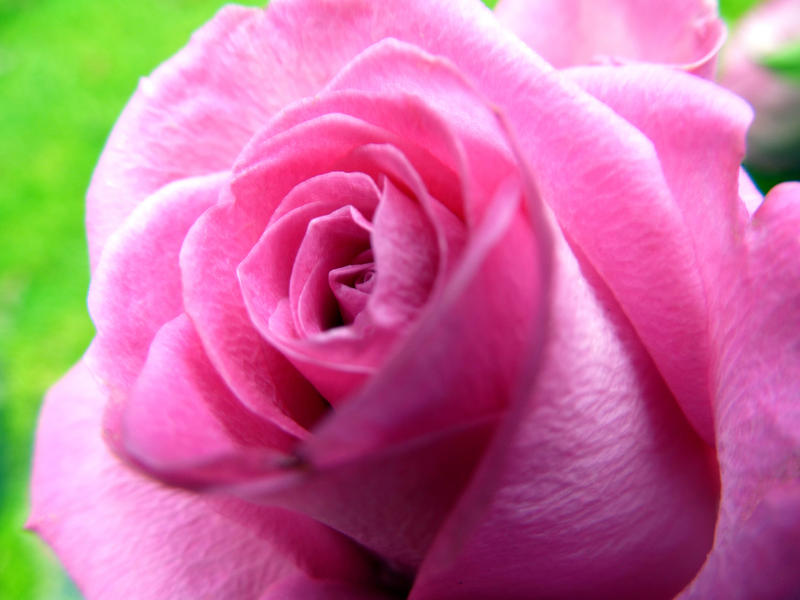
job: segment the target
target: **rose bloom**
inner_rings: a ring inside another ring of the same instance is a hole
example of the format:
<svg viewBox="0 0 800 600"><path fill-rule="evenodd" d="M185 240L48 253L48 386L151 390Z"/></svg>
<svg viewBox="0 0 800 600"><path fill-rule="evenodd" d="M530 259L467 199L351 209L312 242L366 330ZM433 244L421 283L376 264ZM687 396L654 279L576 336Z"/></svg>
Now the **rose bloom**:
<svg viewBox="0 0 800 600"><path fill-rule="evenodd" d="M776 73L761 62L785 46L800 44L800 2L796 0L771 0L757 6L741 21L726 48L723 57L720 82L746 99L754 106L755 118L747 138L747 163L768 172L787 171L800 172L800 80Z"/></svg>
<svg viewBox="0 0 800 600"><path fill-rule="evenodd" d="M88 599L583 599L788 599L800 589L800 382L800 184L783 184L763 199L739 174L750 110L742 100L708 81L724 30L706 1L630 2L503 2L497 17L476 0L274 0L266 10L225 7L183 50L143 81L112 132L88 192L87 225L92 274L88 305L98 333L82 360L49 392L38 427L29 525L52 546Z"/></svg>

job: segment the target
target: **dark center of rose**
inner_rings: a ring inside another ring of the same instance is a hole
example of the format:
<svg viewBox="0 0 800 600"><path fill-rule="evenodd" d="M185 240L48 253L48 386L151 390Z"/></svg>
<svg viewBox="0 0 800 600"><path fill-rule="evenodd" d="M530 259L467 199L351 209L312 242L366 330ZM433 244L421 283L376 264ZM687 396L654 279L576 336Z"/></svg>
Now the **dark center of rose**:
<svg viewBox="0 0 800 600"><path fill-rule="evenodd" d="M372 250L365 250L353 259L351 264L331 270L328 277L330 287L338 307L338 317L328 323L329 328L352 324L365 308L370 295L374 288L377 280L377 275Z"/></svg>

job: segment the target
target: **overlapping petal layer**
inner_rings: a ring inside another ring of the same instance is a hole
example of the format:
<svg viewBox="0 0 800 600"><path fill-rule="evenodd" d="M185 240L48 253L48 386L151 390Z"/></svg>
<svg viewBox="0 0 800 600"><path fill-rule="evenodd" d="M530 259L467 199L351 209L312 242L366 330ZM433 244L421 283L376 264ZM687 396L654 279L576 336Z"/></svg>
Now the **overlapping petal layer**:
<svg viewBox="0 0 800 600"><path fill-rule="evenodd" d="M319 577L343 576L356 581L368 577L370 565L345 539L305 517L289 511L241 506L235 499L218 501L167 487L128 467L110 453L99 433L107 395L82 362L48 393L39 424L41 434L36 447L31 514L27 526L37 532L55 549L87 597L102 599L225 598L257 599L269 584L303 569Z"/></svg>
<svg viewBox="0 0 800 600"><path fill-rule="evenodd" d="M798 451L800 447L800 409L797 384L800 379L800 198L800 183L786 183L771 190L723 268L719 293L721 323L716 341L719 348L715 413L718 458L721 472L722 494L714 548L701 572L680 598L690 600L716 596L740 600L748 598L789 598L800 588L798 538L800 534L800 497Z"/></svg>
<svg viewBox="0 0 800 600"><path fill-rule="evenodd" d="M580 266L562 239L557 251L550 336L533 392L513 410L470 485L444 527L422 567L411 599L474 599L491 597L500 589L504 598L671 598L698 569L710 547L716 516L718 485L714 455L685 420L659 374L607 288L587 264Z"/></svg>
<svg viewBox="0 0 800 600"><path fill-rule="evenodd" d="M584 64L641 62L674 65L706 77L713 75L717 54L725 39L725 26L717 14L715 0L664 0L657 5L645 0L502 0L495 9L498 19L556 67L561 68Z"/></svg>
<svg viewBox="0 0 800 600"><path fill-rule="evenodd" d="M696 378L695 394L681 394L678 398L687 417L708 443L713 443L713 391L709 382L708 374L713 367L712 338L721 312L713 297L721 285L720 272L732 252L738 236L749 219L739 197L739 166L744 155L745 131L752 117L751 109L740 99L712 84L691 76L649 66L572 68L566 74L634 125L652 141L676 206L680 210L704 285L704 326L693 339L699 351L695 363L681 375L684 379ZM652 262L646 268L659 269L659 263ZM652 343L650 336L644 336L645 343Z"/></svg>

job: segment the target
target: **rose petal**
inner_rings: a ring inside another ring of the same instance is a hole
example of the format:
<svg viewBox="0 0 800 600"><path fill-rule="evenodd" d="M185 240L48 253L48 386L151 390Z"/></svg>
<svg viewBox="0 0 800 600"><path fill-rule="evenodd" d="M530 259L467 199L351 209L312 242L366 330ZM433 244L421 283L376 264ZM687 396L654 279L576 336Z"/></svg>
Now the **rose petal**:
<svg viewBox="0 0 800 600"><path fill-rule="evenodd" d="M428 112L433 112L437 118L426 117L429 123L425 137L418 142L458 171L463 187L464 221L468 224L479 219L485 207L485 201L513 168L514 160L504 137L499 130L495 110L451 61L428 53L416 46L393 39L386 39L373 45L354 58L327 86L325 90L353 92L357 90L380 95L409 95L422 98ZM421 135L413 129L420 127L419 123L408 125L403 120L387 118L384 112L372 109L370 121L396 132L401 139L419 140ZM459 143L455 149L447 146L448 137L455 137ZM446 198L441 198L432 190L433 195L446 203Z"/></svg>
<svg viewBox="0 0 800 600"><path fill-rule="evenodd" d="M681 212L697 258L696 262L705 283L705 297L710 298L718 287L721 266L727 259L747 217L739 201L739 166L744 155L745 134L753 112L741 99L706 81L667 69L649 66L570 68L568 75L634 125L653 142L673 197ZM695 391L708 386L707 375L710 368L710 336L717 326L715 321L719 311L708 303L705 330L691 341L695 351L693 368L664 372L668 383L676 394L687 417L709 443L713 442L712 402L708 392L701 394ZM631 315L634 324L660 367L664 363L662 333L656 334ZM640 263L639 268L661 272L662 265L653 261Z"/></svg>
<svg viewBox="0 0 800 600"><path fill-rule="evenodd" d="M659 3L656 11L650 3L639 0L563 0L556 2L549 0L501 0L495 10L498 20L511 29L529 46L558 68L601 62L640 62L663 63L679 67L709 78L713 75L717 54L726 36L725 26L717 15L716 3L705 0L666 0Z"/></svg>
<svg viewBox="0 0 800 600"><path fill-rule="evenodd" d="M464 218L463 191L463 149L457 140L457 133L447 125L447 120L419 98L405 94L367 93L348 91L326 93L291 106L259 133L242 153L235 168L237 195L245 207L255 211L270 207L270 202L257 195L267 193L270 200L276 196L265 184L280 174L274 172L276 164L285 156L295 154L286 143L303 144L298 138L311 128L324 127L322 134L332 142L340 138L339 148L333 143L327 148L328 156L320 156L321 164L335 165L341 170L365 172L378 181L382 174L383 162L373 163L361 154L372 145L383 145L395 148L411 165L431 195L441 201L457 217ZM493 186L511 171L511 166L494 164ZM348 122L363 128L362 142L347 132ZM273 218L279 218L284 211L279 205ZM258 207L248 205L249 199L257 200ZM369 132L374 137L371 141L366 136ZM298 175L290 170L292 178ZM300 158L307 163L309 158ZM291 169L297 168L290 162Z"/></svg>
<svg viewBox="0 0 800 600"><path fill-rule="evenodd" d="M435 248L438 259L434 289L438 290L446 283L457 264L466 243L467 230L464 222L441 201L430 193L418 171L405 155L392 145L385 144L381 145L373 144L361 148L354 154L354 158L362 158L379 170L381 174L408 191L417 201L433 229L436 239ZM447 195L452 203L451 196L457 193L452 187ZM462 189L470 190L469 184L463 184Z"/></svg>
<svg viewBox="0 0 800 600"><path fill-rule="evenodd" d="M240 452L244 455L271 457L274 461L293 446L296 439L244 408L230 392L208 361L191 323L185 315L181 315L161 328L153 342L143 369L123 408L121 426L122 445L127 455L154 472L176 473L184 467L213 459L220 455ZM232 475L221 473L227 479Z"/></svg>
<svg viewBox="0 0 800 600"><path fill-rule="evenodd" d="M124 224L108 241L102 259L95 268L89 292L88 305L97 333L87 358L93 372L117 395L129 391L145 360L150 343L161 325L182 313L181 287L178 254L188 229L204 211L216 202L229 174L222 174L186 179L167 186L140 204Z"/></svg>
<svg viewBox="0 0 800 600"><path fill-rule="evenodd" d="M326 172L343 168L350 159L350 169L360 168L363 164L350 155L354 149L394 140L389 132L342 114L329 114L300 124L260 142L260 161L251 166L241 166L239 175L232 185L236 200L236 205L216 207L199 220L187 237L181 257L182 262L185 306L197 327L210 358L232 389L248 404L271 392L267 390L259 391L267 382L253 381L255 374L262 374L268 369L253 363L253 353L240 360L238 353L229 349L245 348L264 348L264 352L274 351L258 335L249 322L236 278L230 273L230 265L242 262L285 195L300 182ZM295 403L298 394L277 395L283 401ZM418 112L420 103L408 100L404 105ZM237 231L237 236L231 236L229 231ZM388 106L397 107L397 102L391 102Z"/></svg>
<svg viewBox="0 0 800 600"><path fill-rule="evenodd" d="M236 495L248 501L269 506L281 506L302 512L346 535L374 552L403 575L410 576L422 561L437 531L457 499L484 450L496 426L496 418L488 417L431 434L417 436L413 441L382 449L353 461L343 461L330 465L307 463L301 457L296 469L243 480L239 483L223 483L213 489Z"/></svg>
<svg viewBox="0 0 800 600"><path fill-rule="evenodd" d="M302 337L314 335L332 327L331 319L326 323L325 314L337 310L332 302L333 297L328 285L328 273L336 267L348 264L358 255L369 249L369 242L373 228L372 224L354 207L349 205L338 208L329 214L316 217L308 221L306 231L295 258L290 279L289 296L298 336ZM322 306L322 295L328 298L328 306Z"/></svg>
<svg viewBox="0 0 800 600"><path fill-rule="evenodd" d="M290 295L289 285L296 258L310 221L344 206L352 206L361 213L371 216L379 199L375 183L367 176L361 173L332 172L313 177L301 183L288 194L281 206L288 205L292 207L277 220L272 222L237 270L243 296L255 325L268 332L267 322L280 301Z"/></svg>
<svg viewBox="0 0 800 600"><path fill-rule="evenodd" d="M726 266L720 289L723 322L719 330L718 399L716 406L717 448L722 478L722 501L713 550L702 571L680 600L719 597L735 599L758 598L772 599L789 598L800 588L800 560L797 543L800 532L800 488L797 456L800 445L800 406L797 401L797 383L800 379L800 194L800 184L792 183L774 187L754 216L744 240Z"/></svg>
<svg viewBox="0 0 800 600"><path fill-rule="evenodd" d="M303 575L288 577L272 585L259 600L371 600L392 600L393 595L368 588L338 581L313 579Z"/></svg>
<svg viewBox="0 0 800 600"><path fill-rule="evenodd" d="M558 244L550 335L533 393L510 412L470 485L439 534L420 571L411 599L490 598L502 589L504 598L671 598L699 568L712 542L718 486L712 452L692 431L618 305L596 274L585 262L581 271L563 240Z"/></svg>
<svg viewBox="0 0 800 600"><path fill-rule="evenodd" d="M264 511L248 528L226 518L204 500L183 491L169 489L128 468L110 453L101 438L101 418L107 398L82 362L49 392L40 418L32 485L32 515L27 525L44 538L57 552L83 592L90 598L133 598L160 600L167 598L256 598L272 582L297 571L286 550L258 533L256 524L270 528L265 518L277 523L291 515L283 510Z"/></svg>
<svg viewBox="0 0 800 600"><path fill-rule="evenodd" d="M185 306L196 327L211 360L232 390L246 403L256 405L266 397L279 404L287 415L294 415L297 422L309 424L319 415L325 404L305 380L299 380L285 358L263 339L253 325L244 303L236 269L258 241L277 206L297 184L323 173L337 170L336 161L344 157L355 147L368 143L384 141L385 132L357 120L339 115L330 115L296 127L272 139L268 159L242 174L232 185L237 201L215 207L199 219L188 235L181 254Z"/></svg>
<svg viewBox="0 0 800 600"><path fill-rule="evenodd" d="M431 224L426 218L421 207L396 188L391 182L387 180L374 219L374 229L371 237L377 272L377 280L368 308L371 321L382 327L400 329L414 320L417 314L429 298L433 283L437 275L439 260L436 235Z"/></svg>
<svg viewBox="0 0 800 600"><path fill-rule="evenodd" d="M140 202L168 183L180 179L229 169L240 150L258 126L281 105L275 94L271 94L272 79L252 76L263 67L264 53L251 43L252 28L263 18L262 11L232 5L220 11L214 19L198 31L186 47L142 81L115 125L94 174L87 198L87 231L92 266L97 265L107 238L117 229Z"/></svg>
<svg viewBox="0 0 800 600"><path fill-rule="evenodd" d="M253 327L244 305L236 276L236 267L261 234L258 225L254 223L232 203L228 202L212 208L191 228L182 249L180 259L185 310L197 328L205 350L219 374L239 399L256 413L263 415L294 435L305 436L303 427L310 427L326 410L326 403L312 387L280 353L263 339ZM239 235L230 235L235 230Z"/></svg>
<svg viewBox="0 0 800 600"><path fill-rule="evenodd" d="M375 268L374 261L363 263L357 263L332 270L329 274L329 284L332 291L337 300L343 321L347 325L351 324L366 307L371 292L374 287L375 277L374 272Z"/></svg>

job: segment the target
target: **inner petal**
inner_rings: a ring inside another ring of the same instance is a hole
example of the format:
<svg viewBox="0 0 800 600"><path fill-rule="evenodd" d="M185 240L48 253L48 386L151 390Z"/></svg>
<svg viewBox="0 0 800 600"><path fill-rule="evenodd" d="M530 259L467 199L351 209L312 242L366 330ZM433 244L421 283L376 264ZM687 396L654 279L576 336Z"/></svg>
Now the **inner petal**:
<svg viewBox="0 0 800 600"><path fill-rule="evenodd" d="M369 308L371 318L380 325L393 327L410 323L427 301L438 271L439 253L436 232L418 203L403 193L387 178L383 183L383 193L374 217L374 230L372 236L372 246L379 275L376 281Z"/></svg>
<svg viewBox="0 0 800 600"><path fill-rule="evenodd" d="M329 285L338 303L340 315L343 323L347 325L351 324L364 309L377 280L374 262L350 265L330 271L328 277Z"/></svg>
<svg viewBox="0 0 800 600"><path fill-rule="evenodd" d="M289 297L290 282L298 253L305 240L310 222L319 217L330 214L344 206L354 206L362 215L371 216L379 199L379 192L372 179L361 173L333 172L314 177L296 186L281 202L282 216L270 223L259 240L239 266L237 270L241 290L250 318L262 334L268 336L270 319L282 301ZM297 337L291 326L285 333L291 337Z"/></svg>
<svg viewBox="0 0 800 600"><path fill-rule="evenodd" d="M340 324L337 304L328 281L328 275L333 269L351 264L354 258L369 248L372 226L358 210L351 206L345 206L329 214L311 220L296 257L289 286L289 296L297 333L301 336L314 335Z"/></svg>

